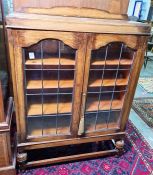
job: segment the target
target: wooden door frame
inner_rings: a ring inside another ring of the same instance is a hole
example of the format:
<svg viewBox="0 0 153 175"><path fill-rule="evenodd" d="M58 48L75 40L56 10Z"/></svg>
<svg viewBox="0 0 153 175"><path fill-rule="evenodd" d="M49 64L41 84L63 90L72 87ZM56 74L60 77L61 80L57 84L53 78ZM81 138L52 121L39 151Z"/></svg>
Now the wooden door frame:
<svg viewBox="0 0 153 175"><path fill-rule="evenodd" d="M126 123L127 122L133 99L139 75L143 62L143 54L145 49L147 37L145 36L139 37L141 36L131 35L130 35L110 34L89 34L88 39L86 55L85 72L84 77L83 92L84 96L82 96L82 100L81 117L85 118L84 117L84 112L86 103L88 82L89 80L89 72L90 68L91 52L92 50L96 50L102 47L107 45L112 42L121 42L125 44L127 46L132 49L136 52L135 60L133 64L132 70L129 76L130 76L129 81L127 93L125 95L125 99L128 99L128 102L124 100L122 111L122 115L120 123L120 127L112 130L112 133L120 131L125 131ZM106 130L103 131L86 133L83 134L86 136L92 136L98 134L102 134L106 132ZM141 63L138 65L139 61ZM111 130L108 130L108 132L111 131Z"/></svg>
<svg viewBox="0 0 153 175"><path fill-rule="evenodd" d="M120 127L121 131L125 131L127 122L128 121L128 117L130 113L130 111L132 104L133 100L137 85L141 69L143 65L144 61L145 51L147 47L147 42L149 37L143 36L137 36L137 45L135 54L135 58L133 64L129 79L128 90L125 97L126 101L124 101L122 112L122 116L121 121L120 120L121 125Z"/></svg>
<svg viewBox="0 0 153 175"><path fill-rule="evenodd" d="M8 35L14 35L8 39L10 39L9 46L11 52L10 57L10 59L12 67L12 76L14 76L13 80L14 84L15 103L17 115L17 126L19 139L19 143L25 142L28 141L37 141L53 139L59 138L60 139L64 139L75 137L77 136L80 114L81 101L83 78L84 64L81 63L85 61L86 38L86 37L87 36L82 33L65 32L47 31L22 30L8 30ZM27 139L27 135L26 120L25 121L26 113L25 109L24 84L24 78L22 52L22 48L28 47L39 42L40 41L46 39L56 39L61 41L66 44L72 48L77 50L76 55L76 69L74 81L75 82L74 91L74 95L72 105L72 116L70 129L72 133L68 136L56 136L37 137L39 138L32 137L34 138ZM13 50L13 55L12 53Z"/></svg>

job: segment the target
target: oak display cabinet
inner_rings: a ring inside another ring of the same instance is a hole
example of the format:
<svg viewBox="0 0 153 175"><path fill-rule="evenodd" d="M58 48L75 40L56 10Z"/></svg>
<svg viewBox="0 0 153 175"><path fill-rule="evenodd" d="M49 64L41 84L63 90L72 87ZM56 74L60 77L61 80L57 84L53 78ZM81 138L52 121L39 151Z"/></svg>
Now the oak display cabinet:
<svg viewBox="0 0 153 175"><path fill-rule="evenodd" d="M14 87L14 93L16 109L18 137L18 162L26 167L42 165L49 163L54 163L85 158L89 158L122 152L124 145L125 130L133 98L139 75L143 62L147 39L150 32L150 25L122 20L81 18L75 17L53 16L41 14L36 14L15 12L7 17L7 28L12 76ZM33 159L29 158L31 153L37 150L39 154L43 150L50 148L54 150L56 148L62 149L64 146L68 149L76 148L79 151L71 155L62 154L58 157L52 157L53 153L49 157L42 159ZM95 151L81 153L77 146L82 145L91 144L102 145ZM109 149L106 149L106 145L108 145ZM103 150L103 141L105 145Z"/></svg>

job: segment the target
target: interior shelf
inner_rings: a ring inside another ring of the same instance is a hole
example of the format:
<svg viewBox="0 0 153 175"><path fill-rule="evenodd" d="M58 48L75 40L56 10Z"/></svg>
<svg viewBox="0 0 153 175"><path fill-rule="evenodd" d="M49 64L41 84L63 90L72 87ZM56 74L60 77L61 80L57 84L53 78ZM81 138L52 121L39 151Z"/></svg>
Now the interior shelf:
<svg viewBox="0 0 153 175"><path fill-rule="evenodd" d="M87 114L89 115L85 115L85 131L87 132L91 132L96 130L97 128L97 130L102 129L106 129L107 128L107 124L106 119L105 119L101 117L101 121L98 121L98 119L96 123L96 116L97 115L91 114ZM95 125L96 124L96 127Z"/></svg>
<svg viewBox="0 0 153 175"><path fill-rule="evenodd" d="M46 117L44 118L40 117L32 118L28 118L28 135L31 136L35 136L52 135L69 134L70 132L70 124L71 116L64 116L64 115L61 117Z"/></svg>
<svg viewBox="0 0 153 175"><path fill-rule="evenodd" d="M119 111L111 111L111 112L109 111L98 113L98 115L94 113L86 114L85 117L85 130L88 132L92 132L98 130L104 130L108 128L112 129L120 127L119 126L120 111L121 113L120 109Z"/></svg>
<svg viewBox="0 0 153 175"><path fill-rule="evenodd" d="M90 80L89 85L89 87L98 87L102 85L103 86L115 86L113 85L120 86L124 86L128 84L128 78L119 78L121 79L117 79L115 82L115 79L103 79L103 82L102 79L96 79Z"/></svg>
<svg viewBox="0 0 153 175"><path fill-rule="evenodd" d="M108 126L105 120L104 122L104 118L102 122L102 120L97 122L96 127L95 129L95 118L93 119L94 118L87 119L85 123L85 131L87 132L91 132L99 130L99 131L102 130L106 130L107 128L112 129L118 128L119 126L118 122L117 121L113 121L109 122Z"/></svg>
<svg viewBox="0 0 153 175"><path fill-rule="evenodd" d="M118 64L123 65L131 65L132 64L132 60L130 59L120 59L122 60L116 59L112 59L110 60L106 60L106 65L120 65ZM94 66L98 65L97 66L101 65L105 65L105 60L99 59L101 58L97 59L98 58L94 59L93 58L94 61L90 64L92 65L96 65Z"/></svg>
<svg viewBox="0 0 153 175"><path fill-rule="evenodd" d="M38 89L45 88L43 89L52 88L58 88L58 80L43 80L43 83L42 80L28 80L27 83L27 89ZM100 87L102 82L102 86L114 86L115 84L115 79L103 79L103 83L101 79L93 79L95 80L90 80L89 85L89 87ZM59 87L62 88L73 88L74 82L74 80L60 80L59 83ZM119 78L121 79L117 79L116 84L116 86L124 86L128 84L128 78Z"/></svg>
<svg viewBox="0 0 153 175"><path fill-rule="evenodd" d="M28 80L27 83L27 89L36 89L47 88L45 89L50 88L58 88L58 85L59 85L60 88L73 88L73 86L74 80L60 80L59 83L58 82L58 80L42 80L44 81L40 80Z"/></svg>
<svg viewBox="0 0 153 175"><path fill-rule="evenodd" d="M43 64L44 65L59 65L60 62L60 65L73 65L74 67L75 63L75 60L71 58L60 58L60 59L55 57L53 58L46 58L40 59L34 58L36 59L30 59L32 60L28 59L26 60L25 65L30 66L32 66L39 65L39 66ZM121 59L119 62L119 59L112 59L110 60L106 60L106 65L119 65L117 64L124 65L130 65L132 64L132 60L130 59ZM100 59L96 59L90 64L93 65L105 65L105 60L103 60L99 58Z"/></svg>
<svg viewBox="0 0 153 175"><path fill-rule="evenodd" d="M31 136L35 136L52 135L69 134L70 130L70 122L71 116L63 116L65 115L57 117L49 117L41 118L43 117L28 118L28 135ZM120 111L112 111L109 116L109 111L104 113L98 117L96 122L96 114L91 114L85 115L85 131L90 132L107 129L114 129L119 127L119 125ZM96 123L96 128L95 126Z"/></svg>
<svg viewBox="0 0 153 175"><path fill-rule="evenodd" d="M86 111L97 111L98 109L98 104L99 106L99 111L110 110L110 108L113 110L119 110L121 109L123 104L123 100L121 99L113 99L111 103L111 100L104 100L100 101L100 104L98 100L96 101L95 102L95 98L90 98L90 101L88 98L86 105Z"/></svg>
<svg viewBox="0 0 153 175"><path fill-rule="evenodd" d="M25 65L29 66L34 65L43 65L41 64L46 65L59 65L60 62L60 65L73 65L74 67L75 63L75 59L71 58L58 58L54 57L52 58L51 58L35 59L37 58L33 59L30 59L32 60L28 59L26 60Z"/></svg>
<svg viewBox="0 0 153 175"><path fill-rule="evenodd" d="M57 107L58 105L58 113L64 114L65 113L71 113L72 103L69 101L61 101L57 104L57 102L54 98L54 102L53 100L46 104L44 100L43 107L41 103L34 101L29 104L27 114L29 116L38 115L42 115L42 112L44 115L55 114L57 113ZM121 99L114 99L111 105L111 100L103 100L100 102L99 109L101 111L106 110L110 110L110 106L112 110L116 110L121 109L123 104L123 100ZM98 104L99 104L98 100L96 101L95 102L95 98L90 98L90 100L87 100L86 109L86 111L97 111L98 109Z"/></svg>
<svg viewBox="0 0 153 175"><path fill-rule="evenodd" d="M65 113L71 113L72 103L69 98L69 100L64 99L59 101L58 105L57 103L57 99L53 97L52 98L51 96L49 101L45 100L44 100L43 105L40 100L40 102L36 100L33 100L29 103L27 113L28 116L38 115L42 115L57 114L57 107L58 109L58 113L64 114Z"/></svg>

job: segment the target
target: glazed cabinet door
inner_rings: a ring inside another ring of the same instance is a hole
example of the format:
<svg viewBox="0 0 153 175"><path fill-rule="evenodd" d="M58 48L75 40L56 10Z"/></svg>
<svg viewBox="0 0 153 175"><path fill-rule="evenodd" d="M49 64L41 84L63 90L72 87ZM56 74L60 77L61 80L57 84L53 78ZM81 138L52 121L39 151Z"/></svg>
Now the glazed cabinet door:
<svg viewBox="0 0 153 175"><path fill-rule="evenodd" d="M92 135L97 133L110 133L118 131L124 131L131 105L140 70L143 63L144 44L145 42L144 38L135 36L125 35L98 34L96 35L90 35L88 41L87 53L86 57L85 78L83 90L82 107L82 111L79 130L79 134ZM138 43L142 43L141 47Z"/></svg>
<svg viewBox="0 0 153 175"><path fill-rule="evenodd" d="M19 133L21 134L20 138L23 142L26 138L32 141L36 141L39 139L43 140L54 139L63 139L73 137L77 134L79 119L80 103L83 78L83 65L85 57L84 53L85 53L86 40L84 34L65 32L37 31L32 31L17 31L13 32L14 38L14 52L16 56L14 60L16 80L16 90L18 94L17 104Z"/></svg>

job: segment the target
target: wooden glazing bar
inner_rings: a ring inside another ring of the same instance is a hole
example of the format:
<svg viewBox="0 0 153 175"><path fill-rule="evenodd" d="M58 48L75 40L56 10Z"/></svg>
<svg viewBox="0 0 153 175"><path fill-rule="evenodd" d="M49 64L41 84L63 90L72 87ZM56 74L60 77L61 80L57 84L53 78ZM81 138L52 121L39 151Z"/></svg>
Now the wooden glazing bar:
<svg viewBox="0 0 153 175"><path fill-rule="evenodd" d="M99 95L98 104L98 108L96 116L94 129L96 130L97 121L99 113L101 101L101 99L102 93L101 95L102 92L104 80L104 76L106 63L108 51L108 47L107 45L105 52L105 57L104 68L102 72L101 79L101 83Z"/></svg>
<svg viewBox="0 0 153 175"><path fill-rule="evenodd" d="M116 86L118 76L120 63L122 55L124 44L122 43L119 57L118 66L116 73L115 82L112 95L111 100L110 108L109 115L107 119L107 128L109 128L109 122L111 113L111 109L112 111L114 109L113 104L114 98L114 94ZM123 105L124 104L121 104L121 109Z"/></svg>
<svg viewBox="0 0 153 175"><path fill-rule="evenodd" d="M41 99L41 107L40 105L41 111L41 115L42 115L40 123L41 127L41 134L43 137L43 131L44 125L43 127L44 121L43 123L43 118L44 112L43 114L44 110L44 97L43 93L44 93L43 81L44 77L43 66L43 56L44 58L43 51L43 42L41 42L40 46L41 56L41 60L40 58L41 62L41 84L42 88ZM29 128L29 125L28 126Z"/></svg>

